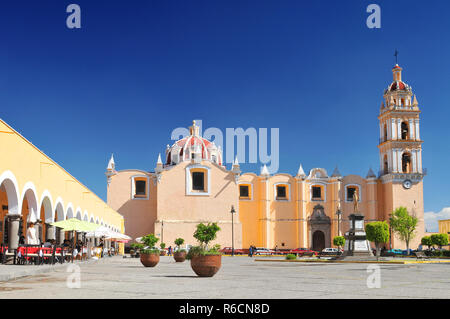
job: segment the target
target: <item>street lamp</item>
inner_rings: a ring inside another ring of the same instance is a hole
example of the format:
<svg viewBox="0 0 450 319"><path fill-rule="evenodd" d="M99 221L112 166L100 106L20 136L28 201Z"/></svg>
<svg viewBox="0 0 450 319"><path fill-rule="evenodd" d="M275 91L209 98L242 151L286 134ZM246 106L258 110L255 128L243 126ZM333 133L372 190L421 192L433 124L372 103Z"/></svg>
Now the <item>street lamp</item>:
<svg viewBox="0 0 450 319"><path fill-rule="evenodd" d="M231 207L231 211L230 211L232 218L232 256L234 256L234 215L236 212L233 205Z"/></svg>
<svg viewBox="0 0 450 319"><path fill-rule="evenodd" d="M165 242L163 240L164 227L164 223L162 219L161 224L161 243Z"/></svg>
<svg viewBox="0 0 450 319"><path fill-rule="evenodd" d="M389 214L389 235L390 233L389 242L389 247L391 251L392 249L392 233L391 222L392 214Z"/></svg>
<svg viewBox="0 0 450 319"><path fill-rule="evenodd" d="M340 209L339 205L338 205L336 214L338 219L338 236L341 236L340 225L340 220L342 213Z"/></svg>

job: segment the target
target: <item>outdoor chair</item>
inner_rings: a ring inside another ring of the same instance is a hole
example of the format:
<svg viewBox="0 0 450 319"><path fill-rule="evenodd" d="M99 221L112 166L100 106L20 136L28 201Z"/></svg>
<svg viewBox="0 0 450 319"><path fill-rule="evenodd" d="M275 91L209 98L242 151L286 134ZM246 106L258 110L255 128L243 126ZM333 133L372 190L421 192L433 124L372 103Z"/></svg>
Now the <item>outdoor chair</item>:
<svg viewBox="0 0 450 319"><path fill-rule="evenodd" d="M17 251L15 250L11 252L10 250L9 252L8 246L4 246L2 243L1 247L2 257L2 264L6 264L9 260L13 260L13 264L16 264L17 256Z"/></svg>

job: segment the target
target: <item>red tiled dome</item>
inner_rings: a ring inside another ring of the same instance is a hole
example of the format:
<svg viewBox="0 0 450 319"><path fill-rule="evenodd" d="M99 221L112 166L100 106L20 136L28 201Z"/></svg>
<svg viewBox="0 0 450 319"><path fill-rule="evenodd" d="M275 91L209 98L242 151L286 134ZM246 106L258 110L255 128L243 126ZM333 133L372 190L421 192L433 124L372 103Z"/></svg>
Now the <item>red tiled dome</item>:
<svg viewBox="0 0 450 319"><path fill-rule="evenodd" d="M190 135L179 140L174 143L166 152L166 164L173 164L171 156L173 154L179 154L179 161L189 160L189 152L192 152L193 149L201 149L201 155L203 160L213 160L215 155L217 165L222 165L222 155L220 149L217 148L215 144L204 138L200 136Z"/></svg>
<svg viewBox="0 0 450 319"><path fill-rule="evenodd" d="M407 86L404 82L398 81L396 81L392 83L390 87L390 91L400 90L404 90L408 87Z"/></svg>

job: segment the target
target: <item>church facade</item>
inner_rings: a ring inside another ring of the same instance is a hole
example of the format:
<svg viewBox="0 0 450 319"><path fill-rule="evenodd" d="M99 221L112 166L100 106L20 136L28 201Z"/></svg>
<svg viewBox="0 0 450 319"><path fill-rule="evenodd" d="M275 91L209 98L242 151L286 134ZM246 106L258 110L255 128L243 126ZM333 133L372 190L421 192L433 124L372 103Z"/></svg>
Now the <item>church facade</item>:
<svg viewBox="0 0 450 319"><path fill-rule="evenodd" d="M167 147L164 158L159 157L153 172L129 169L117 171L112 157L107 168L107 203L125 217L125 232L134 238L154 232L169 247L178 236L184 238L187 244L196 245L193 235L196 225L201 222L217 222L221 229L215 242L224 247L231 246L234 237L234 248L247 248L251 245L270 248L288 249L303 247L318 250L332 246L334 236L343 235L349 228L349 217L356 209L365 216L365 222L387 220L394 209L404 206L419 219L416 235L410 247L417 248L424 233L423 179L426 173L422 168L422 141L420 137L420 111L417 100L410 86L402 81L402 68L397 65L392 69L393 81L384 92L379 115L380 135L379 147L380 169L378 176L370 169L365 177L354 175L342 176L336 167L330 176L324 168L313 168L306 174L301 164L295 176L281 173L270 176L265 165L259 175L252 173L242 173L236 159L230 171L223 164L222 150L213 143L202 137L195 123L190 127L190 134ZM405 244L393 235L386 247L405 249ZM232 206L235 212L232 219Z"/></svg>

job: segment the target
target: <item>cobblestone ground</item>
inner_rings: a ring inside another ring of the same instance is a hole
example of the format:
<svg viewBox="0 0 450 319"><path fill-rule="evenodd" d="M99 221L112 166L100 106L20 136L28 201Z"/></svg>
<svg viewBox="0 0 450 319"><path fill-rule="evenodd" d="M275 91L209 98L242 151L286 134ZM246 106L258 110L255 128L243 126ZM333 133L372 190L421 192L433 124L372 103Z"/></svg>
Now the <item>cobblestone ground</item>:
<svg viewBox="0 0 450 319"><path fill-rule="evenodd" d="M87 298L183 298L349 298L450 298L450 280L449 276L450 264L380 265L381 288L368 288L367 279L372 274L367 271L368 264L279 263L275 262L257 262L247 257L223 257L221 270L213 278L198 278L191 269L189 262L175 263L172 257L161 257L160 263L154 268L144 268L138 259L115 257L96 262L79 264L81 288L68 288L67 279L72 273L67 272L66 266L56 268L51 272L0 283L0 298Z"/></svg>

